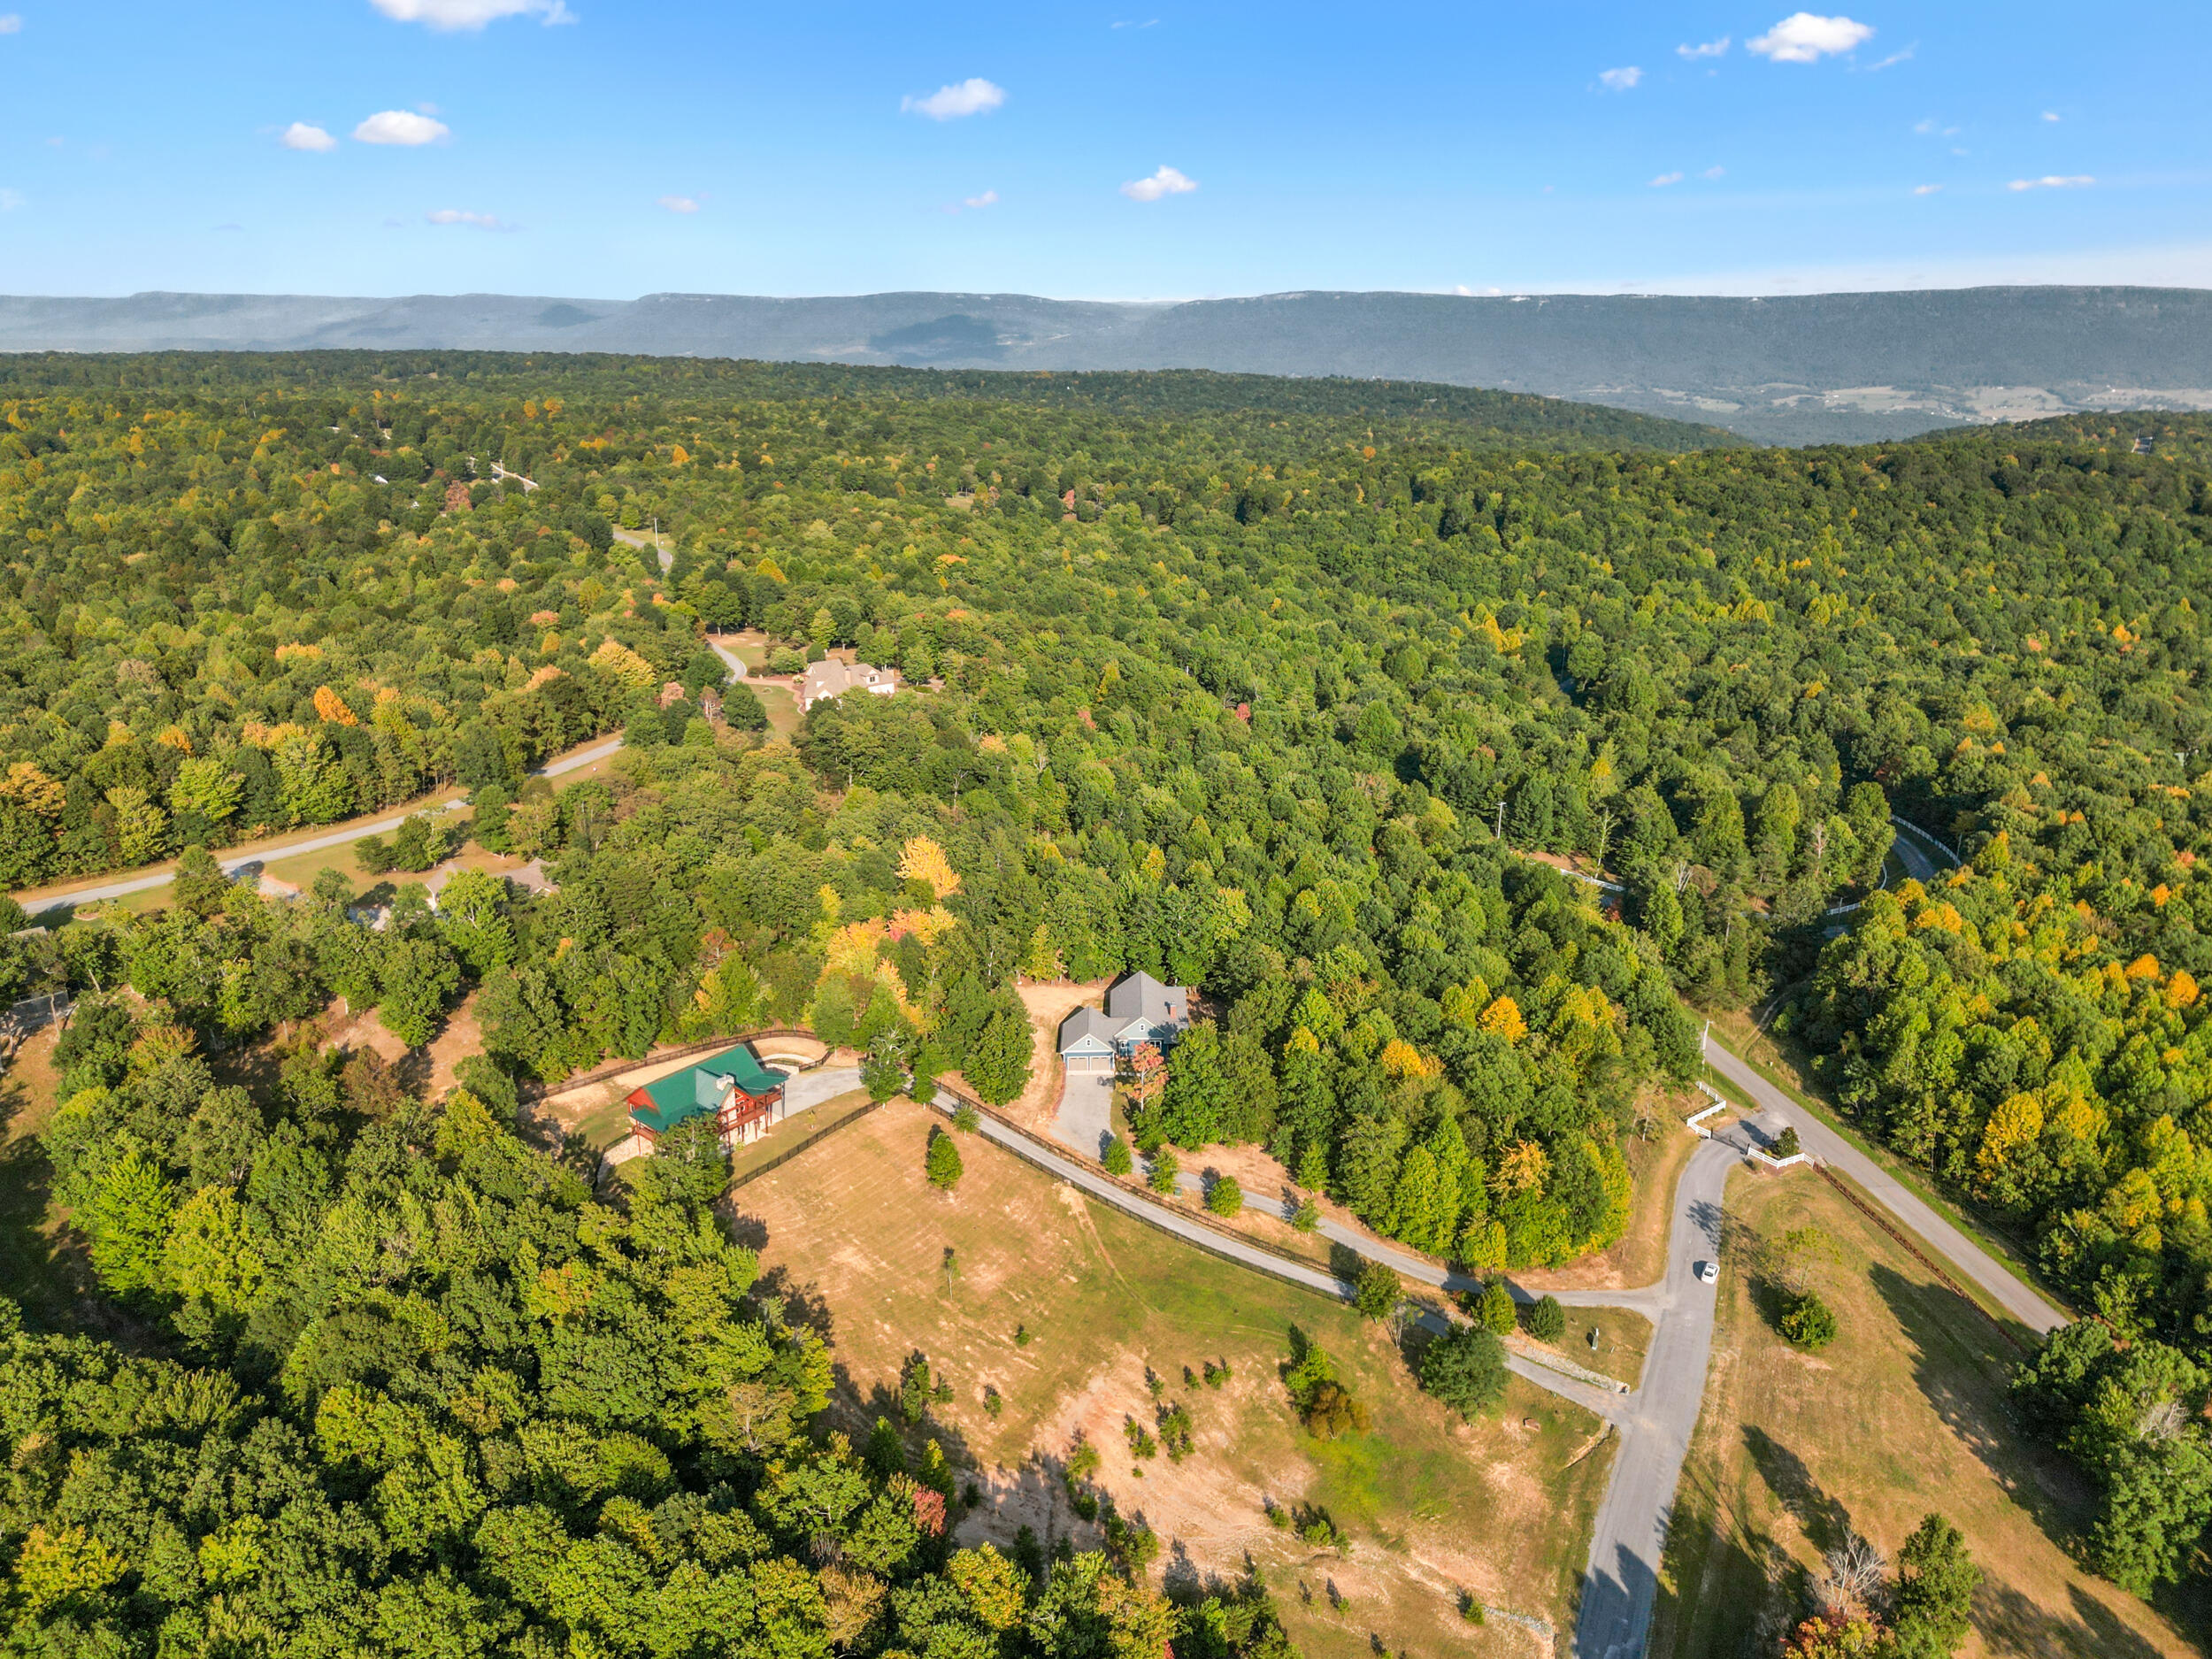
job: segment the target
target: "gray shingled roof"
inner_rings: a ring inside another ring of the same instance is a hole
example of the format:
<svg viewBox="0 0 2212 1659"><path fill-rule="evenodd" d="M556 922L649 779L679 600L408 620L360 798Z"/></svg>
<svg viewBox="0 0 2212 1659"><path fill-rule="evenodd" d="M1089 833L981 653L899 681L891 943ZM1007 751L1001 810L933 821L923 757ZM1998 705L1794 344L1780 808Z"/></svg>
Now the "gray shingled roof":
<svg viewBox="0 0 2212 1659"><path fill-rule="evenodd" d="M1085 1007L1077 1009L1064 1019L1058 1031L1058 1051L1064 1054L1086 1036L1094 1037L1111 1049L1114 1045L1115 1025L1099 1010Z"/></svg>
<svg viewBox="0 0 2212 1659"><path fill-rule="evenodd" d="M1156 1026L1171 1023L1173 1011L1170 988L1141 971L1127 974L1108 989L1106 1002L1107 1012L1118 1023L1141 1018Z"/></svg>

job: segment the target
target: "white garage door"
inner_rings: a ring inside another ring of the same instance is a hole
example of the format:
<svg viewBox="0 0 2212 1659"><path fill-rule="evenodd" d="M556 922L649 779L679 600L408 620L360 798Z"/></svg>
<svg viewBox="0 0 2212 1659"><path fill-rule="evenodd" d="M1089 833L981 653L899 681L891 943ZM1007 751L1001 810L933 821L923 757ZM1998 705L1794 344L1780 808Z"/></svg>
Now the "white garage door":
<svg viewBox="0 0 2212 1659"><path fill-rule="evenodd" d="M1111 1071L1111 1059L1107 1056L1082 1055L1063 1056L1066 1071L1071 1073L1089 1073Z"/></svg>

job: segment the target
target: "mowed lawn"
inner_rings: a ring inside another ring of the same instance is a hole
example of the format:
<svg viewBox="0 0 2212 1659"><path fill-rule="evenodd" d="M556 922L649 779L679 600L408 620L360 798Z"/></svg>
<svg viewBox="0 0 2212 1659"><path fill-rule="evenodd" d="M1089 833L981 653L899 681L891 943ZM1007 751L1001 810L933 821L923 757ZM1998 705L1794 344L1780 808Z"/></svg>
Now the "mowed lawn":
<svg viewBox="0 0 2212 1659"><path fill-rule="evenodd" d="M975 1135L959 1136L966 1174L949 1197L926 1186L921 1166L933 1114L895 1102L733 1195L741 1236L759 1244L772 1288L829 1333L841 1384L834 1415L856 1438L892 1405L902 1361L919 1350L953 1391L911 1440L936 1438L989 1501L963 1535L1009 1542L1018 1525L1091 1544L1098 1533L1074 1517L1058 1475L1079 1431L1104 1456L1097 1483L1161 1534L1166 1572L1236 1577L1248 1553L1265 1567L1294 1636L1312 1659L1391 1652L1525 1655L1539 1651L1542 1633L1499 1612L1566 1632L1613 1448L1596 1419L1516 1379L1498 1415L1468 1426L1418 1392L1386 1327L1367 1325L1340 1303L1215 1258L1078 1194ZM1369 1432L1324 1444L1299 1427L1279 1376L1294 1325L1324 1348L1370 1415ZM1194 1451L1180 1463L1133 1455L1123 1425L1179 1400L1194 1419ZM1352 1540L1348 1553L1308 1548L1267 1521L1268 1502L1322 1505ZM1463 1593L1496 1609L1479 1628L1459 1617ZM1229 1368L1225 1386L1203 1385L1207 1363Z"/></svg>
<svg viewBox="0 0 2212 1659"><path fill-rule="evenodd" d="M1772 1649L1745 1643L1796 1617L1802 1576L1850 1528L1868 1537L1891 1557L1926 1512L1941 1511L1962 1530L1984 1575L1965 1654L2130 1659L2198 1654L2198 1647L2157 1611L2078 1567L2061 1545L2084 1522L2082 1484L2062 1458L2023 1437L2006 1414L2006 1383L2015 1355L1986 1317L1946 1287L1810 1170L1778 1176L1740 1171L1731 1178L1714 1360L1700 1425L1680 1489L1651 1655L1684 1659ZM1761 1309L1752 1266L1758 1242L1811 1225L1835 1241L1835 1259L1816 1271L1819 1286L1839 1317L1839 1338L1817 1356L1798 1353L1776 1334Z"/></svg>

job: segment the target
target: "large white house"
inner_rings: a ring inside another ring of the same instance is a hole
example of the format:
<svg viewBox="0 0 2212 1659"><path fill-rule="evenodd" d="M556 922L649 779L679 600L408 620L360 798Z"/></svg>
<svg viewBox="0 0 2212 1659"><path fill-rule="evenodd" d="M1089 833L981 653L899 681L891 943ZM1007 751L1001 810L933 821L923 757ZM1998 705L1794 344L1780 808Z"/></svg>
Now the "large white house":
<svg viewBox="0 0 2212 1659"><path fill-rule="evenodd" d="M803 711L823 701L833 699L851 689L860 689L874 695L892 695L899 687L897 670L856 662L849 664L833 657L808 665L801 680L799 699Z"/></svg>
<svg viewBox="0 0 2212 1659"><path fill-rule="evenodd" d="M1190 987L1164 985L1141 972L1127 973L1108 988L1105 1010L1081 1008L1068 1015L1059 1028L1057 1046L1064 1068L1071 1072L1112 1071L1120 1059L1148 1041L1164 1050L1189 1024Z"/></svg>

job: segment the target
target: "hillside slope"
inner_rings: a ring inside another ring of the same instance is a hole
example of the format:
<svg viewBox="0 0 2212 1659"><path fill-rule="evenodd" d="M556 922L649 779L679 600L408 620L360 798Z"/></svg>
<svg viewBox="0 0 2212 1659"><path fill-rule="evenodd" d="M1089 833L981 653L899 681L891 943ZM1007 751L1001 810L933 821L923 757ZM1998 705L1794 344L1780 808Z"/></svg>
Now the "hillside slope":
<svg viewBox="0 0 2212 1659"><path fill-rule="evenodd" d="M106 351L361 347L595 351L941 367L1074 370L1188 367L1276 375L1380 377L1495 388L1719 423L1746 435L1783 443L1879 440L1957 423L2128 407L2212 408L2212 296L2199 290L2109 288L2017 288L1747 298L1590 296L1468 297L1402 293L1300 293L1171 303L1074 302L1018 296L916 292L810 298L659 294L628 302L477 295L385 299L148 294L117 299L0 298L0 349Z"/></svg>

